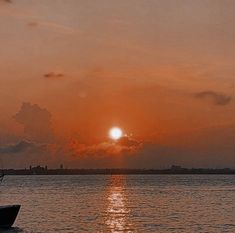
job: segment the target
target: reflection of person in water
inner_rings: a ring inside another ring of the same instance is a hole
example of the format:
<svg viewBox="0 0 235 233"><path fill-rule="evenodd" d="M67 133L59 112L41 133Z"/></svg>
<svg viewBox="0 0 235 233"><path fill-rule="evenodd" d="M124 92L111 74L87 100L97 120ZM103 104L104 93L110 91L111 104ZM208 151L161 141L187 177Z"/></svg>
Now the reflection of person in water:
<svg viewBox="0 0 235 233"><path fill-rule="evenodd" d="M4 177L4 176L3 172L1 175L0 173L0 182L2 182Z"/></svg>
<svg viewBox="0 0 235 233"><path fill-rule="evenodd" d="M3 164L2 160L0 158L0 162L1 168L2 169L0 173L0 182L2 182L4 177Z"/></svg>

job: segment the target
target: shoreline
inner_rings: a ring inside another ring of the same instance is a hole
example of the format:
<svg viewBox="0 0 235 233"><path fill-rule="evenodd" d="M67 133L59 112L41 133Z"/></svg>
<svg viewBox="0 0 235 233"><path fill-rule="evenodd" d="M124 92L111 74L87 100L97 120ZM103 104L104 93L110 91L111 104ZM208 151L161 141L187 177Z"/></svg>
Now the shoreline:
<svg viewBox="0 0 235 233"><path fill-rule="evenodd" d="M227 168L223 169L211 169L197 168L189 169L185 168L171 169L164 169L160 170L156 169L44 169L36 167L37 168L29 169L7 169L3 170L4 175L235 175L235 169L231 169Z"/></svg>

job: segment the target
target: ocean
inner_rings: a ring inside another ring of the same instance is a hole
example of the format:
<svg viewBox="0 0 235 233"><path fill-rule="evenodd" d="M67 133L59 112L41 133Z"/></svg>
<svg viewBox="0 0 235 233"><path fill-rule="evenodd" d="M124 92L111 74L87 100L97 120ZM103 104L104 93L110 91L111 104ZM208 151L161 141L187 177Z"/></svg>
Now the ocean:
<svg viewBox="0 0 235 233"><path fill-rule="evenodd" d="M184 233L235 233L235 175L229 175L109 175L75 175L73 176L6 176L0 187L0 205L21 204L21 209L13 228L9 230L1 230L0 233L49 233L106 232L119 232Z"/></svg>

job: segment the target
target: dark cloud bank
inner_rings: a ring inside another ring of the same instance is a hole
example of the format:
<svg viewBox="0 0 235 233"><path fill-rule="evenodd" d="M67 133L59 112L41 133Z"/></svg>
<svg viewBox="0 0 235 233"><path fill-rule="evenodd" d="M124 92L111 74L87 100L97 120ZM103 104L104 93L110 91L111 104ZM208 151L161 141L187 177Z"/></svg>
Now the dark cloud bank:
<svg viewBox="0 0 235 233"><path fill-rule="evenodd" d="M0 156L1 154L5 165L9 168L16 167L20 168L24 167L28 167L29 165L46 164L53 166L55 163L55 161L51 162L52 155L48 149L48 147L51 143L55 143L55 137L52 129L51 122L51 116L50 112L46 109L41 107L36 104L27 103L23 103L20 109L13 117L17 122L23 126L24 132L22 135L11 135L7 137L7 134L1 132L0 139L4 138L6 140L0 140Z"/></svg>
<svg viewBox="0 0 235 233"><path fill-rule="evenodd" d="M0 154L16 154L25 152L29 149L35 149L37 147L34 143L27 141L22 140L15 144L7 145L9 146L0 147Z"/></svg>

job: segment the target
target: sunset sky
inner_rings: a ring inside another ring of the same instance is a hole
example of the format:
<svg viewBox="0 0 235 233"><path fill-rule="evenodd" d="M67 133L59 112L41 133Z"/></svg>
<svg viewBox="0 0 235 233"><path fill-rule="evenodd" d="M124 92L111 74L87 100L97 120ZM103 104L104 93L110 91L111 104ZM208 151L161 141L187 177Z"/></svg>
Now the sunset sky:
<svg viewBox="0 0 235 233"><path fill-rule="evenodd" d="M235 167L235 104L234 100L235 84L235 1L230 0L98 0L0 0L0 112L0 154L5 167L23 168L32 165L46 165L57 168L61 162L65 167L88 168L165 168L173 164L191 167ZM123 130L123 136L118 140L109 139L109 129L116 126Z"/></svg>

